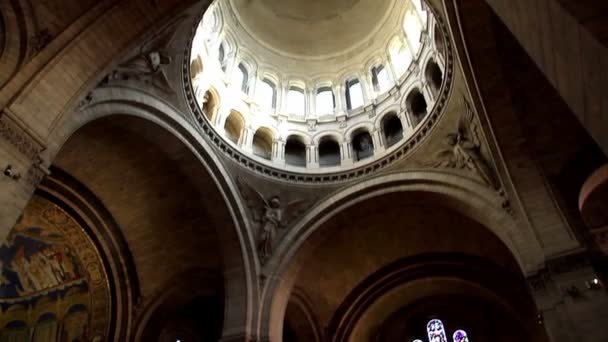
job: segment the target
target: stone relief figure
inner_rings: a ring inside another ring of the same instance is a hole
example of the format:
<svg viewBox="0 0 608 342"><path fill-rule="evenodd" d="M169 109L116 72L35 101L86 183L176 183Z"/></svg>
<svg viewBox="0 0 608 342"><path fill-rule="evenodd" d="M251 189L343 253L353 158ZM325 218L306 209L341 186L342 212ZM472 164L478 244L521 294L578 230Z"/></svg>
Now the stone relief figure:
<svg viewBox="0 0 608 342"><path fill-rule="evenodd" d="M108 81L117 80L136 80L153 86L168 93L175 93L163 68L164 66L172 64L172 59L167 49L174 38L179 20L176 20L154 35L150 38L141 46L138 54L123 63L108 75Z"/></svg>
<svg viewBox="0 0 608 342"><path fill-rule="evenodd" d="M498 190L500 187L495 177L492 169L481 153L480 149L481 145L480 139L477 130L478 129L474 113L467 101L463 100L466 108L465 112L459 121L458 131L455 133L451 133L446 136L445 141L449 148L439 151L436 156L435 167L444 167L464 169L468 170L478 175L483 181L486 184L494 189Z"/></svg>
<svg viewBox="0 0 608 342"><path fill-rule="evenodd" d="M286 204L281 200L279 196L272 196L267 199L259 192L246 183L243 179L238 179L238 186L245 199L247 204L250 209L253 221L257 227L256 238L256 245L261 262L264 263L271 257L278 230L286 228L288 222L304 211L308 207L309 202L305 200L296 200Z"/></svg>

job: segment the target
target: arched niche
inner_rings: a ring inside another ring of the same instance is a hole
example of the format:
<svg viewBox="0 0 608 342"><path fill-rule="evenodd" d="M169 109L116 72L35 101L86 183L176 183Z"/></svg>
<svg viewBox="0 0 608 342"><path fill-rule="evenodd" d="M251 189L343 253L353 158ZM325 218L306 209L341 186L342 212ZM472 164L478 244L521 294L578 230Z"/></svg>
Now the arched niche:
<svg viewBox="0 0 608 342"><path fill-rule="evenodd" d="M226 138L236 144L240 143L240 140L244 131L245 123L243 116L238 112L232 110L225 122L224 126L224 130Z"/></svg>
<svg viewBox="0 0 608 342"><path fill-rule="evenodd" d="M225 316L229 318L228 330L243 329L248 312L242 305L249 305L247 294L248 281L237 230L233 225L235 221L228 208L229 197L221 186L225 178L217 179L224 171L208 157L204 141L198 141L170 119L145 111L146 105L130 106L128 99L110 106L94 107L81 114L86 118L99 118L81 126L70 126L63 132L73 132L54 159L54 164L80 181L105 204L125 237L128 248L134 254L134 265L139 281L139 296L131 300L141 307L146 307L161 287L180 273L195 266L204 268L222 275L225 266L232 271L224 277L231 290L224 292ZM113 110L131 115L113 115Z"/></svg>
<svg viewBox="0 0 608 342"><path fill-rule="evenodd" d="M306 145L303 138L297 135L291 135L286 139L285 150L285 158L286 164L294 166L305 167L307 162Z"/></svg>
<svg viewBox="0 0 608 342"><path fill-rule="evenodd" d="M191 62L190 67L191 78L194 80L195 78L203 73L203 63L202 59L200 55L196 56Z"/></svg>
<svg viewBox="0 0 608 342"><path fill-rule="evenodd" d="M58 341L59 325L56 314L50 313L45 313L38 318L33 332L32 338L32 342L47 342Z"/></svg>
<svg viewBox="0 0 608 342"><path fill-rule="evenodd" d="M381 122L383 135L386 148L394 145L403 139L403 126L401 120L396 113L389 113L383 117Z"/></svg>
<svg viewBox="0 0 608 342"><path fill-rule="evenodd" d="M320 139L318 144L319 162L319 166L324 167L339 166L341 163L341 158L340 145L338 141L332 136L325 136Z"/></svg>
<svg viewBox="0 0 608 342"><path fill-rule="evenodd" d="M426 82L429 84L434 96L438 96L443 80L443 74L438 64L431 58L427 63L424 74Z"/></svg>
<svg viewBox="0 0 608 342"><path fill-rule="evenodd" d="M410 117L410 121L412 122L412 126L415 127L421 122L428 113L428 105L426 100L419 88L415 88L411 90L406 99L407 111Z"/></svg>
<svg viewBox="0 0 608 342"><path fill-rule="evenodd" d="M274 137L273 132L269 129L264 127L260 127L255 133L253 139L253 153L257 156L261 157L268 160L272 160L273 145L274 141Z"/></svg>
<svg viewBox="0 0 608 342"><path fill-rule="evenodd" d="M302 341L319 342L324 341L322 329L318 324L318 321L314 309L303 291L299 289L295 289L286 309L285 318L283 325L283 331L282 342L297 342Z"/></svg>
<svg viewBox="0 0 608 342"><path fill-rule="evenodd" d="M172 342L179 341L216 341L221 338L223 321L223 301L221 275L215 274L210 270L200 269L193 269L176 277L159 291L144 313L138 328L136 336L137 340L146 341Z"/></svg>
<svg viewBox="0 0 608 342"><path fill-rule="evenodd" d="M372 137L370 133L367 129L362 128L356 130L352 133L351 138L353 154L353 160L358 161L372 157L374 153L374 146Z"/></svg>
<svg viewBox="0 0 608 342"><path fill-rule="evenodd" d="M30 336L30 329L25 321L21 320L12 320L5 325L0 332L0 338L4 341L29 342Z"/></svg>
<svg viewBox="0 0 608 342"><path fill-rule="evenodd" d="M480 191L478 195L457 196L458 190L454 192L439 190L430 178L417 186L415 182L394 191L381 190L383 181L373 180L374 195L365 195L358 191L347 191L346 198L357 195L353 205L346 206L340 202L339 196L329 202L334 209L318 223L304 222L310 229L296 230L285 238L285 243L278 247L276 261L281 271L273 275L281 278L276 283L269 312L269 337L278 336L281 332L280 327L272 322L282 321L288 298L294 287L306 289L306 294L313 304L321 326L329 325L342 303L351 303L347 294L360 284L375 271L400 259L435 253L454 253L484 260L492 264L492 268L503 269L508 278L521 289L526 287L521 266L536 264L543 257L537 245L531 246L536 254L523 256L506 232L513 229L507 214L501 215L500 208L483 201L483 190L469 184L466 191ZM523 302L530 304L531 300L527 294L522 297ZM322 205L321 212L327 212L328 208ZM332 334L325 337L331 341ZM479 288L479 283L474 282L475 287ZM530 315L528 310L522 315Z"/></svg>
<svg viewBox="0 0 608 342"><path fill-rule="evenodd" d="M207 118L211 122L213 122L215 118L219 108L219 98L216 91L212 89L208 89L203 96L202 109L203 113Z"/></svg>

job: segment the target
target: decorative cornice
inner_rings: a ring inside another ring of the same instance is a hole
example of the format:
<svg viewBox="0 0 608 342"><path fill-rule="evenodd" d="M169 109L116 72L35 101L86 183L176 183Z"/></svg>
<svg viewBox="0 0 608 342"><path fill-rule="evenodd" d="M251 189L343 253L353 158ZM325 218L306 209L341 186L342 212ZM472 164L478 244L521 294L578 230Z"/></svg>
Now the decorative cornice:
<svg viewBox="0 0 608 342"><path fill-rule="evenodd" d="M222 136L216 132L211 123L201 109L195 95L191 80L190 68L191 44L187 44L182 65L182 74L186 100L201 131L221 152L231 160L255 173L266 177L294 183L312 184L331 183L338 183L350 181L366 176L386 168L410 153L429 133L434 125L444 112L453 89L454 63L452 44L449 39L445 39L446 60L445 77L439 96L433 108L416 131L408 140L404 140L399 148L379 159L363 166L345 171L321 174L315 174L287 171L256 161L226 142ZM438 25L445 37L449 37L446 23L435 9L429 6L435 17ZM193 41L200 18L192 28L189 41Z"/></svg>
<svg viewBox="0 0 608 342"><path fill-rule="evenodd" d="M37 159L40 152L45 148L38 142L7 115L5 111L0 114L0 137L1 137L15 147L18 151L29 159L33 161Z"/></svg>

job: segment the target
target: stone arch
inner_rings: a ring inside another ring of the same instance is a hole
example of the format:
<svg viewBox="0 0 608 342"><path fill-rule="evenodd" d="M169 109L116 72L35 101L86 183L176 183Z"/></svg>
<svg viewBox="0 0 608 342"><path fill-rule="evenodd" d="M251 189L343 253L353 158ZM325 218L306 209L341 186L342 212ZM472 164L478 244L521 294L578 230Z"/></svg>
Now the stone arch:
<svg viewBox="0 0 608 342"><path fill-rule="evenodd" d="M306 296L306 295L301 289L295 288L288 305L287 319L283 324L292 326L287 329L291 328L293 335L306 341L316 342L320 342L324 341L323 335L323 331L320 326L314 310L314 306ZM286 330L284 327L283 334L283 341L290 341L290 336L286 334Z"/></svg>
<svg viewBox="0 0 608 342"><path fill-rule="evenodd" d="M404 127L402 122L400 118L396 112L388 112L382 116L381 123L381 129L384 141L384 146L388 148L400 142L404 137Z"/></svg>
<svg viewBox="0 0 608 342"><path fill-rule="evenodd" d="M424 74L425 80L429 85L432 91L433 96L437 96L439 94L441 87L443 83L444 76L442 70L433 58L429 58L426 63Z"/></svg>
<svg viewBox="0 0 608 342"><path fill-rule="evenodd" d="M285 144L285 160L288 165L303 167L306 167L307 163L307 147L309 139L308 137L297 134L289 134L286 139Z"/></svg>
<svg viewBox="0 0 608 342"><path fill-rule="evenodd" d="M275 133L270 129L266 127L259 127L255 132L253 138L252 146L254 154L258 156L269 160L272 158L274 141L275 141Z"/></svg>
<svg viewBox="0 0 608 342"><path fill-rule="evenodd" d="M224 134L227 139L235 144L240 144L246 125L245 119L241 113L235 110L231 110L225 121L224 126Z"/></svg>
<svg viewBox="0 0 608 342"><path fill-rule="evenodd" d="M542 327L536 323L536 307L529 293L522 276L482 258L455 253L432 253L401 259L384 266L370 275L357 285L345 298L333 315L328 328L328 334L331 341L368 340L376 338L381 341L394 340L394 335L388 338L383 330L392 316L401 316L399 323L408 326L419 325L423 332L429 313L435 318L447 319L451 323L448 335L455 330L455 318L460 319L460 323L481 340L493 339L491 336L479 336L489 332L479 328L483 323L483 318L479 315L492 313L492 317L502 317L491 324L492 333L496 331L506 331L500 341L527 340L530 336L505 336L519 334L542 335ZM477 305L477 312L471 311L466 306L459 309L444 308L449 301L464 302L470 306ZM421 334L412 336L401 331L401 340L411 341L414 337L421 337L427 334ZM407 323L403 321L404 315L408 318Z"/></svg>
<svg viewBox="0 0 608 342"><path fill-rule="evenodd" d="M340 141L335 135L331 134L326 134L318 139L317 147L319 156L319 166L324 167L340 166L341 162L341 146Z"/></svg>
<svg viewBox="0 0 608 342"><path fill-rule="evenodd" d="M83 184L59 168L51 167L51 174L44 179L38 188L36 194L50 201L64 210L80 223L81 227L93 243L99 253L108 277L109 292L116 300L112 307L109 329L114 335L108 338L128 339L130 332L130 324L133 312L131 307L140 295L139 280L135 271L135 264L130 250L120 228L104 204ZM72 298L72 306L59 313L61 321L68 316L73 306L85 306L84 302L79 302Z"/></svg>
<svg viewBox="0 0 608 342"><path fill-rule="evenodd" d="M353 128L350 132L348 136L351 143L353 158L356 161L362 160L368 158L373 157L375 148L376 148L374 138L373 139L374 130L369 128L369 124L367 125L363 124Z"/></svg>
<svg viewBox="0 0 608 342"><path fill-rule="evenodd" d="M418 125L427 115L431 111L431 106L424 95L421 89L416 87L412 89L407 95L406 100L406 104L407 112L414 127Z"/></svg>
<svg viewBox="0 0 608 342"><path fill-rule="evenodd" d="M285 305L295 279L295 268L299 262L295 257L301 246L314 246L316 242L308 240L312 233L341 211L365 200L391 193L419 193L434 198L433 203L443 203L445 207L484 226L503 243L516 262L519 272L526 274L539 270L544 261L544 254L533 232L517 225L513 217L502 208L503 200L493 191L471 179L439 171L427 170L423 172L416 171L391 174L367 180L351 187L327 199L304 217L282 240L267 267L273 271L267 279L271 279L264 289L264 297L262 302L261 335L269 335L271 339L280 335L280 327L271 322L282 322Z"/></svg>
<svg viewBox="0 0 608 342"><path fill-rule="evenodd" d="M27 56L28 47L29 43L27 37L34 35L34 24L32 21L32 16L27 13L29 5L22 1L15 1L13 2L3 2L0 6L0 26L2 30L2 38L0 38L0 90L11 79L23 64Z"/></svg>
<svg viewBox="0 0 608 342"><path fill-rule="evenodd" d="M49 147L45 152L45 158L53 160L68 138L85 125L99 119L119 114L144 120L165 130L180 141L190 151L210 177L226 204L235 229L218 231L218 237L222 244L221 254L225 272L225 322L231 323L224 327L224 337L233 334L249 334L252 328L252 307L255 300L251 295L256 285L254 278L257 266L255 262L255 253L248 223L245 210L237 195L238 190L219 160L214 154L211 147L193 127L172 107L160 100L132 89L122 89L118 98L115 92L110 87L95 90L96 102L86 108L63 119L56 131L51 134Z"/></svg>
<svg viewBox="0 0 608 342"><path fill-rule="evenodd" d="M166 335L176 328L173 324L178 323L173 321L167 322L163 321L163 316L179 316L181 310L192 301L200 297L204 297L212 299L210 304L214 306L219 304L220 308L215 307L211 309L217 310L221 308L222 286L220 285L222 281L222 276L210 270L200 269L191 269L179 275L173 280L166 284L153 296L153 300L144 308L142 308L143 312L136 323L134 335L135 340L140 341L147 341L159 337L169 337L161 335ZM205 331L211 334L210 339L218 339L222 331ZM205 330L212 330L214 326L205 326ZM216 325L221 322L208 322ZM220 299L219 303L216 302Z"/></svg>

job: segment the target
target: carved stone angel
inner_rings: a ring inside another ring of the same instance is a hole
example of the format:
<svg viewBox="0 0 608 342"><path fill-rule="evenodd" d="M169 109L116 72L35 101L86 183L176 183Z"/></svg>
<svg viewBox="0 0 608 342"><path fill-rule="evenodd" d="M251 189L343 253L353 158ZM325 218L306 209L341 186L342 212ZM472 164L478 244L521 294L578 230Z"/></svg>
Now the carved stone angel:
<svg viewBox="0 0 608 342"><path fill-rule="evenodd" d="M263 195L239 178L238 185L240 190L243 195L252 214L253 220L258 226L256 241L257 247L261 262L264 263L269 259L272 254L275 241L278 229L284 229L291 219L302 213L306 208L308 203L304 200L297 200L284 204L278 196L272 196L267 200Z"/></svg>
<svg viewBox="0 0 608 342"><path fill-rule="evenodd" d="M449 167L453 168L466 169L476 174L489 186L495 189L499 188L492 170L482 155L480 149L481 145L477 130L478 128L475 119L474 113L466 100L464 102L466 109L464 114L459 121L458 133L451 133L446 136L445 143L450 147L437 153L435 167Z"/></svg>
<svg viewBox="0 0 608 342"><path fill-rule="evenodd" d="M109 76L109 80L128 80L133 79L153 86L159 89L170 93L174 92L162 66L168 65L172 62L172 58L166 50L174 38L178 21L176 20L148 39L140 48L139 53L116 68Z"/></svg>

